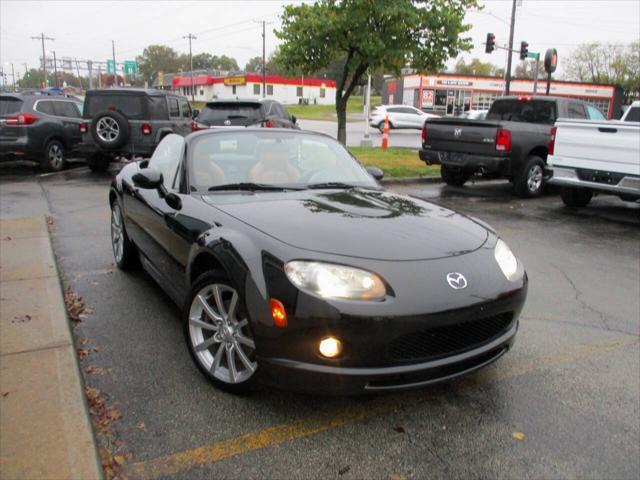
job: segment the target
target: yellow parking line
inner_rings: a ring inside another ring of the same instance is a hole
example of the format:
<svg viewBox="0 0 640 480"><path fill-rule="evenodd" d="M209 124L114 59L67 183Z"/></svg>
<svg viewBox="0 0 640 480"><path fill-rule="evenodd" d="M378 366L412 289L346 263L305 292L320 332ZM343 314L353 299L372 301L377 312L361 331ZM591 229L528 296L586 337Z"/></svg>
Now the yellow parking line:
<svg viewBox="0 0 640 480"><path fill-rule="evenodd" d="M224 459L296 439L313 435L349 424L366 420L427 399L430 395L428 391L416 391L383 396L341 409L333 414L309 417L296 421L268 428L263 430L242 435L238 437L163 456L149 461L135 463L125 468L125 473L133 478L148 479L172 475L199 466L212 464ZM578 360L595 354L611 351L638 343L638 337L630 339L593 343L582 346L570 352L558 353L540 358L526 366L495 371L491 381L501 381L560 364Z"/></svg>

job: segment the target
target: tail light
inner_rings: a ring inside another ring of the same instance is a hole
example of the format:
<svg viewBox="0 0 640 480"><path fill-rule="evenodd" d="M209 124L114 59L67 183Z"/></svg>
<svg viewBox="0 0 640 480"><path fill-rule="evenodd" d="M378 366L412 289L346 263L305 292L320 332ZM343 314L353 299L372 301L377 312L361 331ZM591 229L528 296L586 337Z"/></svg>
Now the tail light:
<svg viewBox="0 0 640 480"><path fill-rule="evenodd" d="M528 95L519 95L517 98L518 101L530 101L534 98L532 96Z"/></svg>
<svg viewBox="0 0 640 480"><path fill-rule="evenodd" d="M207 129L210 127L209 126L198 122L194 120L191 122L191 128L192 132L195 132L201 130Z"/></svg>
<svg viewBox="0 0 640 480"><path fill-rule="evenodd" d="M152 131L152 129L150 125L146 123L143 123L141 127L142 134L146 135L150 135Z"/></svg>
<svg viewBox="0 0 640 480"><path fill-rule="evenodd" d="M551 128L550 133L550 138L548 146L548 154L550 155L554 155L555 143L557 127L556 128L555 126Z"/></svg>
<svg viewBox="0 0 640 480"><path fill-rule="evenodd" d="M263 122L263 127L269 128L273 128L276 126L274 121L270 120L265 120L267 121Z"/></svg>
<svg viewBox="0 0 640 480"><path fill-rule="evenodd" d="M85 123L80 123L79 126L79 130L81 134L82 134L86 133L88 129L87 128L87 124Z"/></svg>
<svg viewBox="0 0 640 480"><path fill-rule="evenodd" d="M426 141L427 133L426 128L427 130L427 126L426 122L425 122L422 129L422 143L424 144Z"/></svg>
<svg viewBox="0 0 640 480"><path fill-rule="evenodd" d="M17 125L30 125L34 123L38 120L38 116L31 114L21 114L15 117L11 117L6 119L5 124L14 126Z"/></svg>
<svg viewBox="0 0 640 480"><path fill-rule="evenodd" d="M495 147L496 151L505 152L511 152L511 134L509 130L499 129L496 135L496 140Z"/></svg>

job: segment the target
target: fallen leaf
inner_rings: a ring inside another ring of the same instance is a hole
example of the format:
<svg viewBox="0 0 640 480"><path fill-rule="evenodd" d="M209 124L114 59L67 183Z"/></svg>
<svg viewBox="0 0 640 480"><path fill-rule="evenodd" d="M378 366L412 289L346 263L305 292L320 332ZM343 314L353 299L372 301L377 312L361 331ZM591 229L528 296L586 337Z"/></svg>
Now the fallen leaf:
<svg viewBox="0 0 640 480"><path fill-rule="evenodd" d="M125 457L121 455L116 455L113 457L115 461L118 465L123 465L121 464L125 463Z"/></svg>
<svg viewBox="0 0 640 480"><path fill-rule="evenodd" d="M99 375L103 375L110 372L110 369L106 368L91 366L90 366L85 369L85 373Z"/></svg>
<svg viewBox="0 0 640 480"><path fill-rule="evenodd" d="M136 424L136 427L142 430L146 430L146 426L144 421L141 421Z"/></svg>
<svg viewBox="0 0 640 480"><path fill-rule="evenodd" d="M3 239L5 240L9 240L9 241L13 239L9 236L8 236Z"/></svg>
<svg viewBox="0 0 640 480"><path fill-rule="evenodd" d="M512 438L518 441L523 441L525 438L525 434L521 432L513 432L512 434Z"/></svg>
<svg viewBox="0 0 640 480"><path fill-rule="evenodd" d="M32 317L30 315L26 314L27 315L15 316L11 323L25 323L31 321Z"/></svg>
<svg viewBox="0 0 640 480"><path fill-rule="evenodd" d="M5 397L9 395L9 394L8 390L7 392L0 392L0 394L3 396L1 397Z"/></svg>
<svg viewBox="0 0 640 480"><path fill-rule="evenodd" d="M87 349L86 349L81 348L77 349L78 356L80 360L84 360L89 354L89 350Z"/></svg>
<svg viewBox="0 0 640 480"><path fill-rule="evenodd" d="M346 466L344 467L338 471L339 475L342 475L346 473L350 470L350 466Z"/></svg>
<svg viewBox="0 0 640 480"><path fill-rule="evenodd" d="M53 225L54 222L52 217L50 216L45 217L47 218L47 224L49 225Z"/></svg>
<svg viewBox="0 0 640 480"><path fill-rule="evenodd" d="M396 426L395 428L394 426L394 431L398 432L399 433L405 433L405 429L401 426Z"/></svg>

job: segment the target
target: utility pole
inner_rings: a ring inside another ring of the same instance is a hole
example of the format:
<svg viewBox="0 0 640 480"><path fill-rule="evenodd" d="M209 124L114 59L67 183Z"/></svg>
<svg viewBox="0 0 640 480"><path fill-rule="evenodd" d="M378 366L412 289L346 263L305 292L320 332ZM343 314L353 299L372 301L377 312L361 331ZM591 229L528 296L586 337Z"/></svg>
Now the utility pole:
<svg viewBox="0 0 640 480"><path fill-rule="evenodd" d="M190 32L187 36L182 37L189 40L189 55L190 65L191 93L192 103L194 103L195 102L194 97L194 82L193 73L192 50L192 40L194 40L198 38Z"/></svg>
<svg viewBox="0 0 640 480"><path fill-rule="evenodd" d="M79 66L77 58L75 60L76 65L76 69L81 90L83 89L82 80L80 74Z"/></svg>
<svg viewBox="0 0 640 480"><path fill-rule="evenodd" d="M114 70L114 81L112 86L115 87L117 87L117 69L115 57L115 47L114 40L112 40L112 55Z"/></svg>
<svg viewBox="0 0 640 480"><path fill-rule="evenodd" d="M16 88L15 73L14 68L14 64L12 63L10 63L11 67L12 77L12 84L14 93L16 90L17 92Z"/></svg>
<svg viewBox="0 0 640 480"><path fill-rule="evenodd" d="M57 64L56 53L54 49L52 52L53 53L54 61L54 76L55 86L58 87L59 87L59 83L57 71ZM64 73L64 66L63 68L63 75Z"/></svg>
<svg viewBox="0 0 640 480"><path fill-rule="evenodd" d="M46 68L45 45L45 40L55 41L54 40L56 39L49 37L45 36L44 33L41 33L40 36L33 36L29 38L36 40L41 40L42 44L42 55L43 73L44 87L46 88L47 84L46 73Z"/></svg>
<svg viewBox="0 0 640 480"><path fill-rule="evenodd" d="M516 8L516 4L517 0L513 0L512 9L508 50L507 68L506 71L505 94L510 95L511 70L512 60L513 40L514 36L514 29Z"/></svg>
<svg viewBox="0 0 640 480"><path fill-rule="evenodd" d="M88 84L88 89L91 90L93 89L93 85L92 70L93 64L92 60L88 60L87 63L88 75L89 75L88 79L89 85Z"/></svg>
<svg viewBox="0 0 640 480"><path fill-rule="evenodd" d="M262 23L263 28L262 35L263 42L262 55L262 67L263 73L262 71L263 76L262 87L262 97L265 98L266 94L266 21L263 20Z"/></svg>

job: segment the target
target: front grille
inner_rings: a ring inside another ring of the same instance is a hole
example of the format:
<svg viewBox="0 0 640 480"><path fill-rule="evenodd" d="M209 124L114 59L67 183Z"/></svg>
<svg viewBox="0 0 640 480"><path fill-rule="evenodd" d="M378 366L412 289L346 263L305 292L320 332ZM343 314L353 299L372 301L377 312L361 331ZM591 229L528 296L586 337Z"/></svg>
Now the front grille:
<svg viewBox="0 0 640 480"><path fill-rule="evenodd" d="M404 360L427 359L456 353L476 347L488 342L504 333L510 327L513 317L511 311L497 315L450 325L440 326L425 330L405 334L393 340L389 346L389 356L396 360Z"/></svg>

